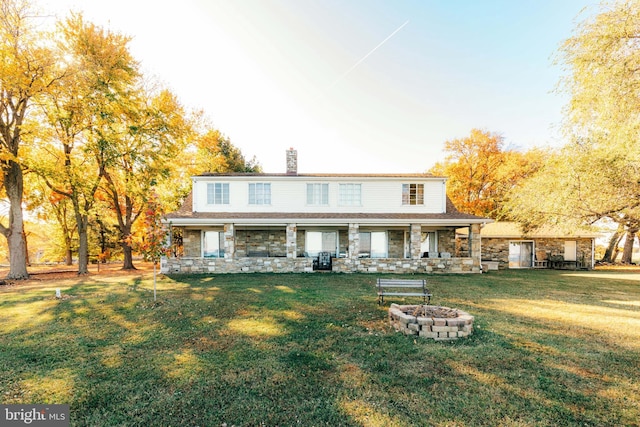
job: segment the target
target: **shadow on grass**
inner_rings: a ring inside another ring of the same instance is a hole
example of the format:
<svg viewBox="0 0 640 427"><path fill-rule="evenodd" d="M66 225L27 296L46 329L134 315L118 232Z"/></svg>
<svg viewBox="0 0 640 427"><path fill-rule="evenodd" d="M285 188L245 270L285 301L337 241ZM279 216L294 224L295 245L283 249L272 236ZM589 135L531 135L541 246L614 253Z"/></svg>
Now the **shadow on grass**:
<svg viewBox="0 0 640 427"><path fill-rule="evenodd" d="M272 425L339 425L370 426L444 424L475 425L632 425L638 417L638 352L620 346L609 333L590 326L577 326L572 318L562 322L514 304L529 300L532 307L550 301L591 307L604 322L613 320L596 308L612 309L607 301L639 299L640 291L631 286L597 278L570 278L546 272L428 277L437 304L464 308L476 316L476 330L470 338L453 343L438 343L395 334L386 323L386 307L377 306L373 275L268 275L184 276L162 279L159 305L154 305L145 281L106 285L102 290L79 284L66 291L75 298L53 302L38 294L14 298L13 309L32 309L35 321L1 329L0 382L5 403L38 402L71 404L73 425ZM638 310L629 305L631 319Z"/></svg>

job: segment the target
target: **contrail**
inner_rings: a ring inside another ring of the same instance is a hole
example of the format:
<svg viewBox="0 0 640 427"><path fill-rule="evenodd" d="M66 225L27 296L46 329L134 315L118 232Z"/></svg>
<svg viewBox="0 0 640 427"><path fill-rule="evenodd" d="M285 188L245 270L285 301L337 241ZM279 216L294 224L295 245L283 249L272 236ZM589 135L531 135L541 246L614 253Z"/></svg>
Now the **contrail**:
<svg viewBox="0 0 640 427"><path fill-rule="evenodd" d="M325 91L332 88L334 86L341 80L347 76L359 65L364 61L379 48L384 44L409 23L409 19L400 26L382 41L358 61L344 73L325 89Z"/></svg>

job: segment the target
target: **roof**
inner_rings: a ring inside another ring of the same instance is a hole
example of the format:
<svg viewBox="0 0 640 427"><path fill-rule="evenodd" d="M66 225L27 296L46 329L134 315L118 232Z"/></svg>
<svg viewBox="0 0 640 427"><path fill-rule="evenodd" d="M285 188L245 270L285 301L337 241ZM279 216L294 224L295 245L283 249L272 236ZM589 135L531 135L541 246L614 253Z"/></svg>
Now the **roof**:
<svg viewBox="0 0 640 427"><path fill-rule="evenodd" d="M342 177L347 178L428 178L446 179L446 177L438 176L428 173L410 173L406 174L394 173L380 174L372 173L307 173L303 174L271 173L255 173L239 172L219 173L208 172L194 176L194 178L203 177L284 177L297 178L295 177L308 178L312 177L331 178L338 178Z"/></svg>
<svg viewBox="0 0 640 427"><path fill-rule="evenodd" d="M193 212L193 196L190 192L179 210L166 215L167 220L176 224L201 223L209 220L213 222L238 221L244 221L285 222L289 221L308 222L347 222L351 220L363 222L426 222L448 226L447 222L461 226L465 224L489 222L493 220L459 212L448 197L447 201L447 213L360 213L288 212Z"/></svg>
<svg viewBox="0 0 640 427"><path fill-rule="evenodd" d="M600 236L599 234L588 230L581 229L569 230L565 230L559 227L546 226L526 233L523 232L520 224L515 222L499 221L498 222L488 223L482 228L481 233L482 238L572 238L595 238ZM458 233L465 235L468 231L462 230Z"/></svg>

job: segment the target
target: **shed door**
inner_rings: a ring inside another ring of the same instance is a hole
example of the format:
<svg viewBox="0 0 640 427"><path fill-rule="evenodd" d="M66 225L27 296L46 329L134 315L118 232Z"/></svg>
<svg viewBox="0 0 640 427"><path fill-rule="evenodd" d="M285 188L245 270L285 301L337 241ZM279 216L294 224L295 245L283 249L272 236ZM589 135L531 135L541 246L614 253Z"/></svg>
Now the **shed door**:
<svg viewBox="0 0 640 427"><path fill-rule="evenodd" d="M509 242L509 268L531 268L533 265L533 242L527 242L518 241L514 242Z"/></svg>
<svg viewBox="0 0 640 427"><path fill-rule="evenodd" d="M576 261L577 259L577 242L575 241L565 241L564 248L564 260L567 261Z"/></svg>

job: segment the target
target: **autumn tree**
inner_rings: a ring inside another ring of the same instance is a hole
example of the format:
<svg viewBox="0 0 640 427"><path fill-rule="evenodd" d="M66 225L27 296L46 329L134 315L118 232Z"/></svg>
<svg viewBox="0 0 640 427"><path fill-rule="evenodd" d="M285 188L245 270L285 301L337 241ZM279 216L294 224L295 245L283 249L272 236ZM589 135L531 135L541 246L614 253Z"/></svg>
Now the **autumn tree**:
<svg viewBox="0 0 640 427"><path fill-rule="evenodd" d="M483 130L473 129L468 137L445 141L444 150L447 155L445 161L437 164L430 170L431 173L448 177L447 194L454 204L460 211L472 214L494 218L501 218L509 214L503 211L502 205L509 190L519 182L527 177L541 165L543 156L542 152L538 150L532 150L527 153L506 149L503 136Z"/></svg>
<svg viewBox="0 0 640 427"><path fill-rule="evenodd" d="M640 112L640 0L625 0L602 5L599 13L586 18L559 49L558 61L564 68L565 73L559 89L570 97L565 109L563 127L569 143L547 164L541 173L513 194L512 207L520 219L536 226L545 223L553 223L570 227L592 225L605 218L618 224L627 236L622 262L630 262L634 240L640 228L640 125L638 119ZM617 240L620 234L611 237Z"/></svg>
<svg viewBox="0 0 640 427"><path fill-rule="evenodd" d="M131 234L133 225L144 211L150 190L159 183L171 179L171 162L181 155L191 130L187 115L175 96L166 90L161 90L156 93L141 85L133 88L127 100L111 118L108 122L104 122L100 131L102 142L100 150L97 154L104 179L101 189L104 193L113 213L116 217L124 256L123 269L134 269L132 248L125 239Z"/></svg>
<svg viewBox="0 0 640 427"><path fill-rule="evenodd" d="M81 15L73 14L58 26L59 41L57 46L66 71L66 82L58 90L47 93L42 104L41 123L46 125L47 133L41 137L37 149L31 157L29 165L47 184L52 192L69 200L73 208L78 239L78 274L87 274L89 259L89 223L96 200L96 194L104 175L104 164L98 162L105 147L100 131L102 122L111 120L122 104L128 102L129 88L138 76L137 64L129 53L127 46L129 38L103 29L85 21Z"/></svg>
<svg viewBox="0 0 640 427"><path fill-rule="evenodd" d="M49 236L50 239L49 244L50 249L46 252L48 257L56 260L63 259L67 265L72 265L73 259L73 252L77 245L77 231L72 204L68 198L58 193L53 191L40 179L35 179L34 174L26 175L26 184L30 186L25 193L25 208L40 222L48 225L53 232Z"/></svg>
<svg viewBox="0 0 640 427"><path fill-rule="evenodd" d="M154 290L154 302L156 299L156 279L157 267L162 256L166 255L169 249L167 245L168 231L163 222L164 210L159 198L153 189L151 189L146 202L146 207L142 216L142 223L138 222L138 227L128 236L125 239L128 245L144 256L146 260L152 261L154 266L153 276Z"/></svg>
<svg viewBox="0 0 640 427"><path fill-rule="evenodd" d="M0 231L7 239L10 255L10 269L8 278L23 279L28 277L25 253L26 243L23 233L23 214L22 210L24 183L21 149L25 135L29 131L26 122L35 100L54 88L61 75L57 68L57 63L45 35L35 30L32 20L36 15L31 5L25 0L3 0L0 5L0 176L5 193L10 203L8 223L0 223Z"/></svg>
<svg viewBox="0 0 640 427"><path fill-rule="evenodd" d="M260 172L261 168L254 159L247 161L239 148L233 145L228 137L224 136L219 130L208 128L200 135L196 137L194 145L195 147L191 170L192 174L200 174L206 172L216 173L229 172Z"/></svg>

